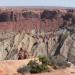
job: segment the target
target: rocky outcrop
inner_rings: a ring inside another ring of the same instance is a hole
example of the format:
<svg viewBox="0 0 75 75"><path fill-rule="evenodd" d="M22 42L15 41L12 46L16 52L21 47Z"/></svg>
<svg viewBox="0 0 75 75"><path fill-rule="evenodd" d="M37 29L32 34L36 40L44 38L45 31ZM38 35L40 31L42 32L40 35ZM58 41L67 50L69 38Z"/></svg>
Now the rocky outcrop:
<svg viewBox="0 0 75 75"><path fill-rule="evenodd" d="M67 37L62 47L61 48L61 53L60 51L61 55L63 55L65 58L66 59L71 62L74 63L75 63L74 56L75 58L75 48L74 47L75 43L75 39L74 41L75 34L72 35Z"/></svg>

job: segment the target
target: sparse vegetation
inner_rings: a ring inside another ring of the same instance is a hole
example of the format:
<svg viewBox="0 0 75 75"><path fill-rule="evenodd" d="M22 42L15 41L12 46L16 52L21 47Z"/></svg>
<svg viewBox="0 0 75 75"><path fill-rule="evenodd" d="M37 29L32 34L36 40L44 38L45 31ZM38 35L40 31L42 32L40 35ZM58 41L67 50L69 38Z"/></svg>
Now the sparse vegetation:
<svg viewBox="0 0 75 75"><path fill-rule="evenodd" d="M18 69L17 71L18 73L22 73L22 74L26 72L35 73L48 72L49 70L48 66L51 65L52 66L51 62L52 63L50 60L48 60L50 59L44 56L39 56L39 62L36 61L38 60L32 60L26 65L28 66L23 66L23 67Z"/></svg>
<svg viewBox="0 0 75 75"><path fill-rule="evenodd" d="M29 72L29 67L28 66L24 66L20 68L16 71L19 73L23 74Z"/></svg>
<svg viewBox="0 0 75 75"><path fill-rule="evenodd" d="M48 71L48 69L47 65L43 64L41 64L37 63L34 59L34 61L30 61L28 65L30 68L30 73L38 73Z"/></svg>
<svg viewBox="0 0 75 75"><path fill-rule="evenodd" d="M26 65L28 66L24 66L18 69L17 71L18 73L22 73L23 74L28 72L32 73L36 73L47 72L49 71L50 73L52 67L52 69L53 69L57 70L55 69L65 68L70 66L71 65L66 62L68 61L60 61L63 59L60 60L59 56L58 59L56 58L53 59L52 57L49 58L44 56L40 56L39 55L38 60L32 60ZM50 69L49 66L51 67ZM39 61L39 62L38 63L38 61Z"/></svg>

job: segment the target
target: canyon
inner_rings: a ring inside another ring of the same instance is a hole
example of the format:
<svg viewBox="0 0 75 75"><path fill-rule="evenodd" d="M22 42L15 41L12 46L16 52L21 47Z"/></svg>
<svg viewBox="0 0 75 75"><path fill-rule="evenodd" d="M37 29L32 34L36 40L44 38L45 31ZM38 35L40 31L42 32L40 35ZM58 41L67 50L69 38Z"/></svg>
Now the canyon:
<svg viewBox="0 0 75 75"><path fill-rule="evenodd" d="M24 62L26 65L29 61L30 60L35 58L41 55L41 56L52 57L53 61L57 63L64 63L64 61L69 62L74 65L75 65L75 31L75 9L73 8L32 8L16 7L2 8L4 7L0 8L0 75L11 75L9 74L14 75L14 74L18 68L24 65ZM51 72L51 75L61 74L62 75L74 75L69 72L72 71L69 67L68 69L63 69L57 70L53 72ZM74 73L75 75L75 69L73 69ZM45 75L47 75L50 73L45 73ZM7 66L10 64L12 66ZM15 75L20 75L16 73ZM39 75L38 73L37 75ZM12 73L13 71L13 74Z"/></svg>

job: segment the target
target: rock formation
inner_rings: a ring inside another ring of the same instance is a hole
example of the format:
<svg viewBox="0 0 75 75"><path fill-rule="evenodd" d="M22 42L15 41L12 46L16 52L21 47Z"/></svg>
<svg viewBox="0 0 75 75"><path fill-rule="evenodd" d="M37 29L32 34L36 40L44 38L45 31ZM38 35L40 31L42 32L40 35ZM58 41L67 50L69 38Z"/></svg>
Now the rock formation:
<svg viewBox="0 0 75 75"><path fill-rule="evenodd" d="M27 55L27 58L34 57L36 57L40 55L47 56L56 57L58 58L59 56L63 58L65 61L69 61L73 63L75 63L74 57L75 57L75 26L75 10L73 9L33 9L21 8L19 9L15 8L12 8L8 9L1 9L0 16L0 60L19 59L25 59L24 56ZM22 53L21 51L22 48Z"/></svg>
<svg viewBox="0 0 75 75"><path fill-rule="evenodd" d="M7 30L18 31L22 31L23 29L27 32L31 31L32 29L36 29L38 31L43 30L47 32L50 31L57 29L57 28L66 26L73 25L75 22L75 11L74 9L70 9L66 8L65 9L63 8L57 9L59 8L53 9L49 9L43 8L45 9L41 8L43 9L35 8L30 9L24 8L18 8L14 7L16 8L4 8L0 9L0 29Z"/></svg>

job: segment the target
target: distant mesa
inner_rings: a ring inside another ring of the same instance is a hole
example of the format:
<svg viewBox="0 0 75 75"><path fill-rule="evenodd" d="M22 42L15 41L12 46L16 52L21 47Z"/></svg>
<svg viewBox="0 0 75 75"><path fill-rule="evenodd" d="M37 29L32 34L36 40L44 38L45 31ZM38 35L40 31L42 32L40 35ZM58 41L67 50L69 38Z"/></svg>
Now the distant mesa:
<svg viewBox="0 0 75 75"><path fill-rule="evenodd" d="M41 8L30 8L32 9L26 8L22 8L16 7L18 8L4 8L6 9L0 8L0 29L4 30L8 30L11 29L16 31L23 30L27 31L28 28L29 30L29 31L33 29L40 30L42 29L43 30L47 32L50 31L57 29L61 27L67 26L70 25L74 25L75 23L75 11L74 9L58 8L53 9L49 8L47 9L46 7L45 9Z"/></svg>

